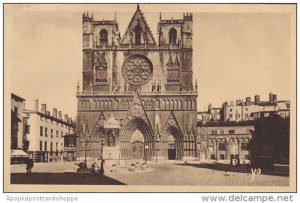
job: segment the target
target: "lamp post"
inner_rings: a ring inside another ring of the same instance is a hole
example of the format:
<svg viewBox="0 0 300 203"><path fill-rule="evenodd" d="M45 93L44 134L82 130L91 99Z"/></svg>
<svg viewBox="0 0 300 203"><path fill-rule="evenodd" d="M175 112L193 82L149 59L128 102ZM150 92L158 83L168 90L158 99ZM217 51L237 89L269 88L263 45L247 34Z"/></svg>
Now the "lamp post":
<svg viewBox="0 0 300 203"><path fill-rule="evenodd" d="M89 137L88 138L87 133L88 125L87 127L88 121L88 119L81 119L81 126L83 135L84 143L84 166L86 169L87 165L87 150L88 152L87 145L87 140Z"/></svg>
<svg viewBox="0 0 300 203"><path fill-rule="evenodd" d="M146 143L145 148L145 164L147 164L147 152L149 147Z"/></svg>
<svg viewBox="0 0 300 203"><path fill-rule="evenodd" d="M102 135L101 138L101 144L100 142L101 148L101 158L100 156L101 160L101 164L99 170L99 172L102 176L104 173L104 162L103 155L104 141L104 135Z"/></svg>
<svg viewBox="0 0 300 203"><path fill-rule="evenodd" d="M156 164L157 162L157 154L160 149L159 146L160 140L158 136L155 141L155 146L156 160Z"/></svg>
<svg viewBox="0 0 300 203"><path fill-rule="evenodd" d="M101 139L101 162L103 159L103 155L104 141L104 137L102 134Z"/></svg>

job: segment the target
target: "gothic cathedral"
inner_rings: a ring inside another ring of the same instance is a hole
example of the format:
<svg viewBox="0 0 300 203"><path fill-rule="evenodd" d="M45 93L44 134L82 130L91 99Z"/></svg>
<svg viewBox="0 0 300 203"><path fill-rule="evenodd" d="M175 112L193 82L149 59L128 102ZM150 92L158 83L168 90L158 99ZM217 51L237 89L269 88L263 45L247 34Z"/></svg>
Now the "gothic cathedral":
<svg viewBox="0 0 300 203"><path fill-rule="evenodd" d="M193 17L191 13L184 13L182 19L159 19L157 29L158 37L156 41L138 4L136 11L130 21L125 33L121 36L116 19L112 21L104 20L100 21L94 20L93 15L84 13L82 18L83 34L83 77L82 90L78 85L77 89L78 111L78 131L79 137L77 145L77 156L81 157L113 159L143 159L152 160L156 158L173 160L195 158L197 154L196 134L197 112L197 83L193 81L192 57Z"/></svg>

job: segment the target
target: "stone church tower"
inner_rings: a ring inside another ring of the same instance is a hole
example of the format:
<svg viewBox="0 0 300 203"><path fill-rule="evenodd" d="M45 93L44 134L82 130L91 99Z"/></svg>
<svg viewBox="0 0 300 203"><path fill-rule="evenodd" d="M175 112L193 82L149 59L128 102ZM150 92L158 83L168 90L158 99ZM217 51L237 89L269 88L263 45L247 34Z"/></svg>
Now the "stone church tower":
<svg viewBox="0 0 300 203"><path fill-rule="evenodd" d="M117 20L110 21L106 20L100 21L94 20L93 15L84 13L82 18L83 32L83 78L82 91L78 84L77 90L78 110L78 121L79 137L77 147L77 154L80 158L85 156L93 158L122 159L176 159L193 158L197 156L196 141L197 103L197 84L193 81L192 54L193 18L191 13L184 13L182 19L159 19L157 29L158 41L155 40L144 16L138 5L136 10L131 19L124 35L120 34Z"/></svg>

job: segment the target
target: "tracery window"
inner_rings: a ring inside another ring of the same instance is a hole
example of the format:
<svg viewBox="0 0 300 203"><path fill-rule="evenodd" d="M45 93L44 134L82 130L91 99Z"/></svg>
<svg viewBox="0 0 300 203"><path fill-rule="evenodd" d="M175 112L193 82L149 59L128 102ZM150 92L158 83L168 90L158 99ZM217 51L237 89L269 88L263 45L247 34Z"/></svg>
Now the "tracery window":
<svg viewBox="0 0 300 203"><path fill-rule="evenodd" d="M145 84L151 79L153 72L153 67L151 61L146 57L142 55L136 54L127 58L123 65L123 69L122 70L123 77L129 84L134 85L136 86Z"/></svg>

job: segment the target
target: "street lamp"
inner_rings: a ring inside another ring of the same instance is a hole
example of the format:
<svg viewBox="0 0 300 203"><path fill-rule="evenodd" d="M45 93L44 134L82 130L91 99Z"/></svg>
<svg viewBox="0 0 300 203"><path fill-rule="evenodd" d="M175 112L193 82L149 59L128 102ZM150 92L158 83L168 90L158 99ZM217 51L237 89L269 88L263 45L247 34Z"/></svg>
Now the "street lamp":
<svg viewBox="0 0 300 203"><path fill-rule="evenodd" d="M157 139L155 141L155 145L156 159L156 164L157 162L157 154L160 149L159 150L159 146L160 140L158 136Z"/></svg>
<svg viewBox="0 0 300 203"><path fill-rule="evenodd" d="M104 141L104 137L102 134L101 139L101 162L103 159L103 155Z"/></svg>
<svg viewBox="0 0 300 203"><path fill-rule="evenodd" d="M85 169L87 166L87 154L86 154L88 150L87 147L87 139L89 139L88 135L87 137L88 124L87 126L88 122L88 119L85 119L85 122L82 118L81 121L81 127L83 135L84 143L84 157L85 155L84 164Z"/></svg>
<svg viewBox="0 0 300 203"><path fill-rule="evenodd" d="M147 152L149 147L146 143L145 148L145 164L147 164Z"/></svg>

